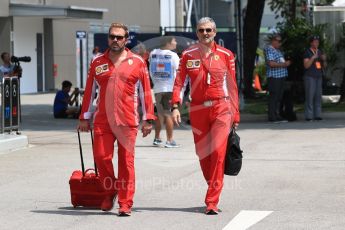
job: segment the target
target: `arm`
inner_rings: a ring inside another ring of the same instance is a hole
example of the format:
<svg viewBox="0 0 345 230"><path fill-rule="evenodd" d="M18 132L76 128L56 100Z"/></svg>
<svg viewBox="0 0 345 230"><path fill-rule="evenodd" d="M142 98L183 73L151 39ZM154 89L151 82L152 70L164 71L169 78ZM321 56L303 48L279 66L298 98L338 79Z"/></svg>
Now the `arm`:
<svg viewBox="0 0 345 230"><path fill-rule="evenodd" d="M96 87L95 81L94 78L94 68L92 64L91 63L90 67L87 80L85 89L84 94L82 107L80 116L79 117L79 123L78 128L82 131L88 131L90 128L90 120L92 117L93 113L91 112L93 100L95 95Z"/></svg>
<svg viewBox="0 0 345 230"><path fill-rule="evenodd" d="M327 57L322 51L320 57L321 58L324 69L325 68L327 67Z"/></svg>
<svg viewBox="0 0 345 230"><path fill-rule="evenodd" d="M171 102L172 106L172 117L174 122L178 127L180 122L181 124L181 118L180 113L178 109L179 104L181 104L183 99L183 92L180 90L185 86L186 74L186 65L187 59L185 55L183 55L179 64L179 66L175 80L173 90L172 98Z"/></svg>
<svg viewBox="0 0 345 230"><path fill-rule="evenodd" d="M309 58L304 58L303 60L304 68L307 69L311 67L314 62L317 57L318 59L318 55L316 54L315 54Z"/></svg>
<svg viewBox="0 0 345 230"><path fill-rule="evenodd" d="M67 100L67 102L71 107L77 100L77 98L79 94L79 90L80 89L76 88L74 90Z"/></svg>
<svg viewBox="0 0 345 230"><path fill-rule="evenodd" d="M151 121L157 119L154 115L154 108L152 98L150 83L148 71L146 65L143 63L141 67L140 73L139 86L139 97L141 101L143 117L142 118L143 121L142 128L143 137L145 137L150 133L152 128L152 124Z"/></svg>
<svg viewBox="0 0 345 230"><path fill-rule="evenodd" d="M239 92L238 90L237 83L236 72L235 59L232 53L231 52L231 56L230 56L228 61L227 62L228 72L229 72L227 80L227 85L230 99L231 109L231 113L233 116L233 124L236 128L237 126L240 121L239 104L239 100L238 96Z"/></svg>
<svg viewBox="0 0 345 230"><path fill-rule="evenodd" d="M268 65L272 68L282 68L290 66L291 62L292 61L287 60L289 61L282 62L284 63L280 63L273 61L268 61Z"/></svg>
<svg viewBox="0 0 345 230"><path fill-rule="evenodd" d="M284 68L288 67L291 63L289 60L282 63L278 62L275 57L273 48L269 47L266 47L265 52L265 57L267 65L272 68Z"/></svg>
<svg viewBox="0 0 345 230"><path fill-rule="evenodd" d="M174 83L172 98L171 103L173 105L177 105L182 103L183 95L182 89L185 85L185 81L187 73L186 72L186 64L187 60L186 56L183 55L179 64L179 67L177 71L176 77Z"/></svg>

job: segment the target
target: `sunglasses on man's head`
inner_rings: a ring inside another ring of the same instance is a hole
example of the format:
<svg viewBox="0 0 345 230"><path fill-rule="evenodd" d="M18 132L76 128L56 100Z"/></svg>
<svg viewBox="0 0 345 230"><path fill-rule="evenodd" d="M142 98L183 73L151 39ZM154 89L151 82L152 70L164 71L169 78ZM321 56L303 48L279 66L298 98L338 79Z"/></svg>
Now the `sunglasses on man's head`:
<svg viewBox="0 0 345 230"><path fill-rule="evenodd" d="M115 40L115 37L117 41L120 41L124 39L125 37L126 36L119 35L115 35L109 34L108 36L110 40Z"/></svg>
<svg viewBox="0 0 345 230"><path fill-rule="evenodd" d="M209 33L212 32L212 28L208 28L204 29L201 28L199 29L198 30L199 33L204 33L205 30L208 34Z"/></svg>

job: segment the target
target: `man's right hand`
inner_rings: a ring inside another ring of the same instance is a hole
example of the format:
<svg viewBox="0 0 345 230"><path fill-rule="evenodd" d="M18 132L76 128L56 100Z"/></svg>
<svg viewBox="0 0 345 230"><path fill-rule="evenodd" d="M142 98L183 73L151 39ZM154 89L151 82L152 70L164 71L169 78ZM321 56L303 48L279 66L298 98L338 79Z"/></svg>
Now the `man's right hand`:
<svg viewBox="0 0 345 230"><path fill-rule="evenodd" d="M181 118L180 113L178 109L174 109L172 112L172 117L174 124L176 124L178 127L181 122Z"/></svg>
<svg viewBox="0 0 345 230"><path fill-rule="evenodd" d="M90 125L89 120L79 120L79 125L78 123L77 129L81 131L82 132L88 132L90 129Z"/></svg>

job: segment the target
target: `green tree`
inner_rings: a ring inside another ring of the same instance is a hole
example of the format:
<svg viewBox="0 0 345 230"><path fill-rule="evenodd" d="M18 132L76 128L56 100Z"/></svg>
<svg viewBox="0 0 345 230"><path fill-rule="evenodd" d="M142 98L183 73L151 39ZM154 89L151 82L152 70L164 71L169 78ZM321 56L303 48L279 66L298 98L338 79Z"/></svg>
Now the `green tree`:
<svg viewBox="0 0 345 230"><path fill-rule="evenodd" d="M303 77L304 72L303 59L303 55L306 49L310 46L309 42L309 38L313 35L318 35L320 38L320 47L326 54L328 58L328 63L331 64L335 62L335 55L334 48L330 42L324 36L327 25L323 24L312 26L306 19L302 18L296 18L296 19L284 22L277 25L277 29L281 35L283 40L282 49L287 57L292 61L292 63L289 68L289 80L293 81L296 88L294 93L296 98L302 99L304 96L300 94L304 91L298 88L302 88L301 84Z"/></svg>
<svg viewBox="0 0 345 230"><path fill-rule="evenodd" d="M296 18L296 12L297 0L272 0L268 2L268 4L270 7L270 9L277 15L274 17L278 18L279 16L287 20L292 20Z"/></svg>

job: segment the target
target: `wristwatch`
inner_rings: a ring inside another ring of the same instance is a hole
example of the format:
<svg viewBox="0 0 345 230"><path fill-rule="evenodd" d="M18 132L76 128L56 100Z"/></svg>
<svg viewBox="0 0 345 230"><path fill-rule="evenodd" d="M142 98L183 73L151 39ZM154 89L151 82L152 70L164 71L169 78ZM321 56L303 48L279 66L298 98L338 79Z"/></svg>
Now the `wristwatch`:
<svg viewBox="0 0 345 230"><path fill-rule="evenodd" d="M149 119L145 121L149 124L152 124L153 122L153 120L151 119Z"/></svg>
<svg viewBox="0 0 345 230"><path fill-rule="evenodd" d="M179 107L178 106L173 106L170 110L172 113L175 109L179 109Z"/></svg>

